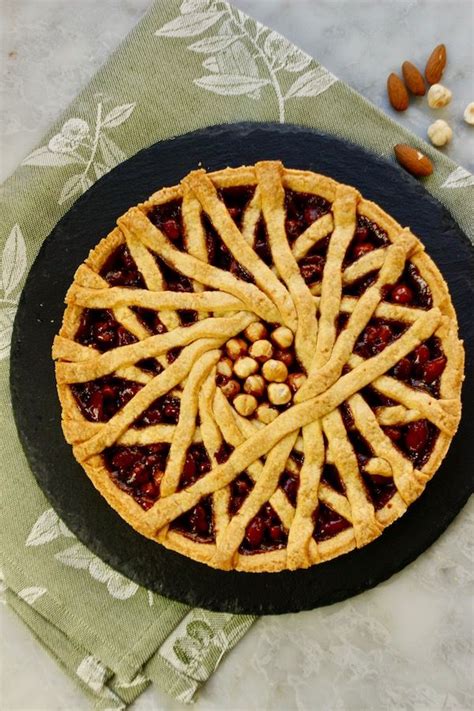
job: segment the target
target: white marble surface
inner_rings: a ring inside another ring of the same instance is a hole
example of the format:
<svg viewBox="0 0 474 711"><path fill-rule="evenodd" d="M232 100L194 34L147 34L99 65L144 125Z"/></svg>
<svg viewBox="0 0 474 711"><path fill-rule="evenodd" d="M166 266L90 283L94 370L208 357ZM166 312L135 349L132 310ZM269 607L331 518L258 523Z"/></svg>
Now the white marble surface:
<svg viewBox="0 0 474 711"><path fill-rule="evenodd" d="M223 664L198 698L196 709L247 709L363 711L433 711L473 709L472 665L474 556L473 551L474 506L472 500L439 542L412 565L381 586L347 602L316 611L260 620ZM417 100L398 120L423 137L433 117L449 118L456 137L446 152L468 169L474 169L474 130L462 123L462 109L474 99L472 34L474 6L470 0L235 0L234 4L288 36L376 104L393 115L385 96L385 76L408 58L422 65L434 45L443 40L448 46L449 64L444 80L454 93L452 105L438 114L430 111L424 101ZM149 0L4 0L0 5L0 118L2 135L0 145L0 180L8 176L147 9ZM9 609L0 605L0 707L6 711L59 711L89 709L89 704L70 679L63 674ZM149 690L135 705L136 709L176 711L185 707Z"/></svg>

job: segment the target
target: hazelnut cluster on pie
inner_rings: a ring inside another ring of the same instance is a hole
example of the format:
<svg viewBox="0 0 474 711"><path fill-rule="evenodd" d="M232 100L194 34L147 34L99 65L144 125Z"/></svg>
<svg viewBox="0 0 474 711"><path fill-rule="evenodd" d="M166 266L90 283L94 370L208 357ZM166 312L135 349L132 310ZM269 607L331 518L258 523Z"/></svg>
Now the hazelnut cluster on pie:
<svg viewBox="0 0 474 711"><path fill-rule="evenodd" d="M180 553L217 568L259 572L304 568L371 542L418 497L443 460L459 422L463 356L455 314L445 282L418 239L375 204L364 199L356 189L312 172L286 169L279 162L265 161L252 166L209 173L199 169L186 176L178 186L162 189L118 219L116 228L98 244L78 270L67 296L63 324L53 346L64 433L78 461L109 504L137 531Z"/></svg>

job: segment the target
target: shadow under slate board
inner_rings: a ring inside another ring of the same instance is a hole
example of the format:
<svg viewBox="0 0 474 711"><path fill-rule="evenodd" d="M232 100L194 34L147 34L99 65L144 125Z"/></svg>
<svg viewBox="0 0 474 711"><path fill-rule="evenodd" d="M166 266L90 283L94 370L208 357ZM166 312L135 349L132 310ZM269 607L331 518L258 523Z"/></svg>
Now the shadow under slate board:
<svg viewBox="0 0 474 711"><path fill-rule="evenodd" d="M472 490L472 443L474 439L474 398L472 378L464 383L462 423L444 463L418 501L378 539L362 549L305 570L267 574L217 571L172 552L140 535L124 522L97 492L77 462L62 434L50 344L61 325L65 295L77 267L101 238L113 228L117 217L160 187L175 184L191 170L203 164L208 170L253 163L262 159L279 159L288 167L312 170L356 186L366 198L376 201L402 224L411 226L441 270L449 286L458 315L467 353L466 373L473 372L474 350L473 287L474 249L446 209L427 192L423 186L397 167L356 146L305 128L290 125L249 123L211 127L155 144L133 156L97 182L73 206L46 239L29 274L22 296L14 327L11 363L11 387L14 412L19 435L32 471L46 496L72 532L94 553L124 575L158 593L190 605L237 613L271 614L310 609L342 600L376 585L404 567L431 545L459 512ZM36 375L34 392L30 384L33 371Z"/></svg>

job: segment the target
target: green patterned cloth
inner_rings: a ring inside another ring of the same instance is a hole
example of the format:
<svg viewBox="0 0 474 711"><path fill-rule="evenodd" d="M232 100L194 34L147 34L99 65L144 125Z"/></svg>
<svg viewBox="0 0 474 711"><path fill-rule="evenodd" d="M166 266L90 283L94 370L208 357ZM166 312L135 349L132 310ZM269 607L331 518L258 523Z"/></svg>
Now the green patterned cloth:
<svg viewBox="0 0 474 711"><path fill-rule="evenodd" d="M0 401L1 405L0 458L2 472L1 593L65 670L94 698L98 708L125 708L151 683L178 699L188 702L215 670L222 658L251 626L254 618L207 612L164 599L136 585L108 567L79 543L56 515L37 486L20 447L12 416L8 380L11 329L22 284L43 240L77 197L114 166L153 142L209 125L246 120L291 122L308 126L352 140L380 155L391 157L394 143L408 141L432 157L437 169L424 183L430 192L445 203L464 230L473 233L472 200L474 177L377 110L298 48L221 0L159 0L51 130L1 189L2 233L0 239Z"/></svg>

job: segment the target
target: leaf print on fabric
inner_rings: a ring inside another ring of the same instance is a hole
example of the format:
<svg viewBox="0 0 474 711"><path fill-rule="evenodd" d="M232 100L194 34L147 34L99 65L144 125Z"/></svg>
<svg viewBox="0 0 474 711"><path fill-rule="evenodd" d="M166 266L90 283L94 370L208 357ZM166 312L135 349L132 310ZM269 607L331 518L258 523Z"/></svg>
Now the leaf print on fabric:
<svg viewBox="0 0 474 711"><path fill-rule="evenodd" d="M441 186L443 188L449 188L453 189L474 186L474 176L465 169L460 166L450 174L446 180Z"/></svg>
<svg viewBox="0 0 474 711"><path fill-rule="evenodd" d="M181 15L155 31L155 35L161 38L169 37L182 38L200 35L213 27L214 34L187 45L190 51L211 55L203 61L203 67L211 74L193 79L195 85L210 92L224 96L247 96L255 100L268 99L268 91L272 91L277 103L279 120L285 122L285 104L288 99L315 97L328 89L337 79L325 69L318 65L293 81L290 75L302 73L313 61L311 57L276 32L270 30L259 23L248 22L249 18L242 12L233 8L225 2L211 2L207 0L185 0L180 7ZM291 86L285 93L284 87Z"/></svg>
<svg viewBox="0 0 474 711"><path fill-rule="evenodd" d="M74 536L60 519L54 509L50 508L42 513L33 526L25 544L27 547L32 546L44 545L62 536L69 537Z"/></svg>
<svg viewBox="0 0 474 711"><path fill-rule="evenodd" d="M9 357L13 324L18 302L19 294L17 290L26 272L27 266L26 247L24 238L19 225L15 224L6 239L1 256L0 273L0 360Z"/></svg>
<svg viewBox="0 0 474 711"><path fill-rule="evenodd" d="M107 668L96 657L89 655L84 658L77 667L76 672L77 676L89 687L96 693L100 692L104 686L107 674Z"/></svg>
<svg viewBox="0 0 474 711"><path fill-rule="evenodd" d="M25 271L27 266L25 241L18 224L15 224L7 239L3 250L1 268L2 287L4 292L4 296L9 296L19 284Z"/></svg>
<svg viewBox="0 0 474 711"><path fill-rule="evenodd" d="M171 37L189 37L199 35L216 23L223 15L224 11L212 11L208 12L189 12L165 25L154 33L158 36Z"/></svg>
<svg viewBox="0 0 474 711"><path fill-rule="evenodd" d="M135 595L139 588L137 584L129 580L111 568L81 544L78 543L60 552L55 554L56 560L65 565L80 570L80 569L87 570L93 579L100 583L105 584L110 595L116 599L125 600Z"/></svg>
<svg viewBox="0 0 474 711"><path fill-rule="evenodd" d="M323 92L336 81L335 77L329 74L321 67L319 67L309 71L297 79L287 92L285 99L297 97L305 97L316 96Z"/></svg>
<svg viewBox="0 0 474 711"><path fill-rule="evenodd" d="M95 180L103 176L127 157L123 150L111 139L107 132L119 126L129 119L135 109L136 103L121 104L113 108L103 117L103 104L99 103L96 109L95 121L90 124L82 118L73 117L65 121L59 133L52 136L47 145L35 150L24 159L21 165L28 166L57 167L62 166L76 166L74 173L67 178L58 197L58 204L62 205L78 197L90 187Z"/></svg>
<svg viewBox="0 0 474 711"><path fill-rule="evenodd" d="M8 358L10 351L10 346L12 335L14 318L16 312L16 308L6 306L0 312L0 360L3 359Z"/></svg>
<svg viewBox="0 0 474 711"><path fill-rule="evenodd" d="M18 596L25 601L28 605L33 605L35 601L44 595L47 591L47 589L42 587L28 587L23 589L18 592Z"/></svg>

